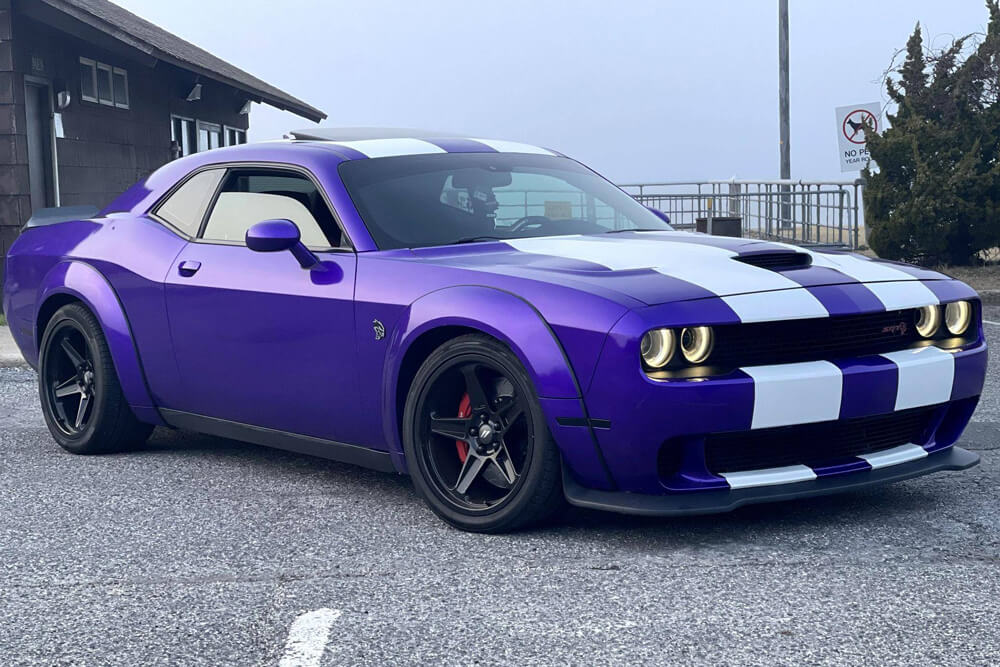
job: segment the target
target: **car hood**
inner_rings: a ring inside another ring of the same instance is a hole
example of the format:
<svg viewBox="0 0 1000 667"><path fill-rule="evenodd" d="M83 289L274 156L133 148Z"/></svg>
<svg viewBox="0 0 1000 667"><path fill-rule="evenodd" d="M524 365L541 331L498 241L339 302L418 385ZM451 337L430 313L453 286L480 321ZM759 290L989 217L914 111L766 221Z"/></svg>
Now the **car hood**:
<svg viewBox="0 0 1000 667"><path fill-rule="evenodd" d="M744 295L789 291L782 299L794 298L794 293L825 286L861 284L878 285L877 291L900 293L896 307L921 305L920 281L949 280L943 274L907 265L870 259L864 256L831 250L819 250L765 241L719 237L683 232L628 232L615 234L529 238L415 250L415 259L506 276L531 279L573 287L605 295L611 293L648 305L721 296L735 303Z"/></svg>

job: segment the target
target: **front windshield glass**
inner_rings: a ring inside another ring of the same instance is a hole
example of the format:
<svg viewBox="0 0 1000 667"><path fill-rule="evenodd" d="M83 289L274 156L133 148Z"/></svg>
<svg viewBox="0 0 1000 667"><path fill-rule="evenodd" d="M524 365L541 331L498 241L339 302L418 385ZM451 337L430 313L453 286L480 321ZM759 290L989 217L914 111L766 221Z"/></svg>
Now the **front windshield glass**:
<svg viewBox="0 0 1000 667"><path fill-rule="evenodd" d="M528 154L453 153L393 157L346 161L339 166L340 175L361 216L380 249L424 247L485 240L578 234L602 234L627 230L671 230L669 225L615 186L569 158Z"/></svg>

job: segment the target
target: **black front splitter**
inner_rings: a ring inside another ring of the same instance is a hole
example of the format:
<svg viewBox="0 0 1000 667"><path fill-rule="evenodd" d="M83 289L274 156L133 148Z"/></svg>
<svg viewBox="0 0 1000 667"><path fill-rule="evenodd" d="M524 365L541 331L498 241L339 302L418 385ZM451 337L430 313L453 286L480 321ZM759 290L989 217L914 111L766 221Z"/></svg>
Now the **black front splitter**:
<svg viewBox="0 0 1000 667"><path fill-rule="evenodd" d="M575 482L564 467L563 475L564 491L568 502L576 506L626 514L652 516L677 516L707 514L728 512L745 505L796 499L852 491L913 478L940 471L969 469L981 461L976 453L954 446L918 460L874 470L854 472L802 482L731 490L727 489L653 495L597 490L584 487Z"/></svg>

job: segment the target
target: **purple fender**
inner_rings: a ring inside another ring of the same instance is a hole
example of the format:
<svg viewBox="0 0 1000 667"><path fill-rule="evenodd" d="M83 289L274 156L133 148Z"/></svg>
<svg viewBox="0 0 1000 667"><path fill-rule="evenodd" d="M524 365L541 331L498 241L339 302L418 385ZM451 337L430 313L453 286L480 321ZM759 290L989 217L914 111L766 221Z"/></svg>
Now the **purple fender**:
<svg viewBox="0 0 1000 667"><path fill-rule="evenodd" d="M35 336L36 350L44 332L38 330L38 317L50 299L65 295L71 296L81 301L95 314L102 327L125 398L140 421L160 425L164 424L151 398L139 356L135 347L129 323L116 293L102 274L89 264L72 260L59 263L48 272L39 287L35 319Z"/></svg>
<svg viewBox="0 0 1000 667"><path fill-rule="evenodd" d="M384 369L382 401L384 432L394 464L402 472L406 471L397 412L398 379L408 350L425 334L444 327L462 327L483 332L507 344L523 365L535 386L552 433L569 468L580 479L597 478L596 485L605 487L606 469L595 440L586 428L576 428L571 436L559 437L564 428L558 424L557 419L587 419L578 381L558 338L539 312L523 298L499 289L483 286L464 285L434 291L416 300L403 313L390 339Z"/></svg>

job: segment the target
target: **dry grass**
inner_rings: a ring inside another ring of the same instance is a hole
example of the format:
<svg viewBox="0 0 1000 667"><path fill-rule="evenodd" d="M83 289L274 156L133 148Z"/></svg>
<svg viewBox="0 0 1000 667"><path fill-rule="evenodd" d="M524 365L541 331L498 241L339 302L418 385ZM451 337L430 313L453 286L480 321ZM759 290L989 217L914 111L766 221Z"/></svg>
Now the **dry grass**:
<svg viewBox="0 0 1000 667"><path fill-rule="evenodd" d="M958 267L940 266L935 269L966 283L978 292L1000 290L1000 265L993 264L981 266Z"/></svg>
<svg viewBox="0 0 1000 667"><path fill-rule="evenodd" d="M4 315L0 312L0 326L7 326L7 322Z"/></svg>

